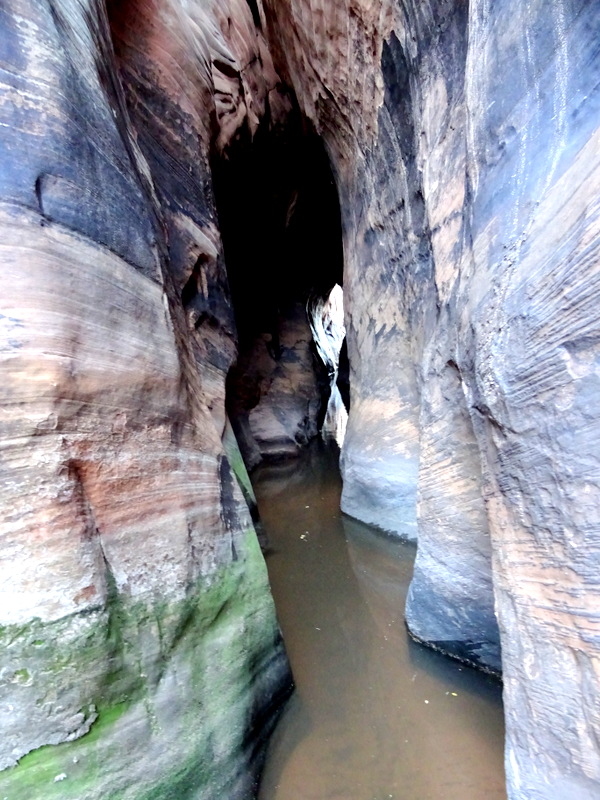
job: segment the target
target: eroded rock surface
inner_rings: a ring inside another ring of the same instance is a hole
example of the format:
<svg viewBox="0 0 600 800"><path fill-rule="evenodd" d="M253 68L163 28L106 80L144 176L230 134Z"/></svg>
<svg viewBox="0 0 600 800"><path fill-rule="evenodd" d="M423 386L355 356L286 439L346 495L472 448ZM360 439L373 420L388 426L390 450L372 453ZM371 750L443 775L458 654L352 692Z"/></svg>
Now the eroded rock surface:
<svg viewBox="0 0 600 800"><path fill-rule="evenodd" d="M0 229L2 361L2 564L0 716L0 794L15 800L118 798L250 797L265 738L290 679L259 547L233 468L244 465L220 443L225 430L225 379L236 353L235 328L210 180L209 143L228 139L232 122L222 108L229 85L251 84L242 114L251 118L272 88L265 73L253 79L240 39L260 50L259 38L247 4L232 4L237 26L227 26L223 8L164 2L36 2L9 0L0 11L2 83L0 95Z"/></svg>
<svg viewBox="0 0 600 800"><path fill-rule="evenodd" d="M299 303L289 309L278 325L277 342L268 332L254 339L251 348L243 353L233 374L237 381L237 407L239 411L234 417L240 440L245 446L246 463L253 467L264 457L296 456L300 448L317 435L317 421L321 400L314 369L314 348L305 306Z"/></svg>
<svg viewBox="0 0 600 800"><path fill-rule="evenodd" d="M599 69L597 55L600 13L595 2L453 2L415 3L300 0L265 1L277 67L293 84L301 106L327 144L339 188L344 232L345 269L344 278L352 402L342 462L344 480L343 507L349 514L421 542L406 618L414 635L477 663L497 669L499 619L507 721L507 773L510 798L594 798L600 793L598 603L599 538L594 512L600 479L596 445L599 411L595 387L598 353L596 262L600 245L598 206Z"/></svg>
<svg viewBox="0 0 600 800"><path fill-rule="evenodd" d="M305 300L316 290L324 297L341 275L330 229L343 233L346 323L352 397L343 460L345 512L420 543L406 617L413 636L494 671L502 654L507 722L507 775L510 800L592 800L600 792L598 449L598 296L600 141L600 11L594 2L335 0L278 0L189 3L178 0L7 0L0 10L0 159L0 257L6 277L0 303L3 355L3 636L0 787L9 798L247 797L257 752L270 705L288 683L285 662L243 491L253 501L226 419L225 393L247 462L293 451L317 430L319 379L313 368Z"/></svg>

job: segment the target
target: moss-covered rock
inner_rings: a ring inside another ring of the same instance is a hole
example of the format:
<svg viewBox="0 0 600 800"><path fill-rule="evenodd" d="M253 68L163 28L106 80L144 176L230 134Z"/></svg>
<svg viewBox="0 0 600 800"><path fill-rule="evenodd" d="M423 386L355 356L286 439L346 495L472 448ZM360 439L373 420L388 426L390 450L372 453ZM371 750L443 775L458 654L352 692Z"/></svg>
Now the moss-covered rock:
<svg viewBox="0 0 600 800"><path fill-rule="evenodd" d="M40 704L59 703L63 693L78 692L82 702L78 732L84 724L90 731L73 741L42 747L21 758L18 764L0 774L0 796L12 800L173 800L250 797L264 741L271 723L273 706L281 702L291 683L268 588L265 568L254 531L249 529L237 544L237 559L209 577L201 578L184 601L147 603L128 601L113 594L107 609L45 625L38 621L20 629L3 629L3 651L10 654L11 666L3 670L3 683L14 691L35 692Z"/></svg>

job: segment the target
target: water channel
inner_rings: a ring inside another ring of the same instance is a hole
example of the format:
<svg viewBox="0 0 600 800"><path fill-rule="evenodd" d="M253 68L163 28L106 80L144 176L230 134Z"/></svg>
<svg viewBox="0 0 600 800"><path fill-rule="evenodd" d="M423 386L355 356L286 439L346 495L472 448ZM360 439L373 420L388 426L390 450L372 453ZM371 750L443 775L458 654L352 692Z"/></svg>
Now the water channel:
<svg viewBox="0 0 600 800"><path fill-rule="evenodd" d="M341 484L335 451L321 443L308 449L300 461L260 467L253 476L262 520L272 547L266 559L274 597L297 686L271 740L258 800L500 800L504 800L502 689L495 680L416 644L407 636L402 616L415 553L413 545L391 539L339 512Z"/></svg>

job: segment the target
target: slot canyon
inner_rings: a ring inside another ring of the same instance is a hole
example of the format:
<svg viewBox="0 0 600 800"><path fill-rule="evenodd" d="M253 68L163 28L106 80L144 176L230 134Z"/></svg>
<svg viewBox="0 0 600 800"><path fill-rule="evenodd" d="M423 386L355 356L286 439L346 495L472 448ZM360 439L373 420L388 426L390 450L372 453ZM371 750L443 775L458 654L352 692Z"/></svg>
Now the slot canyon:
<svg viewBox="0 0 600 800"><path fill-rule="evenodd" d="M323 482L324 514L341 511L336 537L349 540L349 558L330 570L331 587L363 557L366 574L399 546L416 549L415 563L384 572L395 613L389 634L413 649L503 684L505 793L510 800L599 800L600 789L600 5L594 0L6 0L0 2L0 247L1 413L0 800L252 800L257 797L267 748L284 707L293 705L296 668L272 597L288 590L272 555L280 556L269 526L275 508L306 555L324 522L301 515L312 507L303 473L323 435L340 443L341 500ZM290 794L284 800L450 799L443 793L350 794L348 776L336 794ZM384 704L400 706L412 685L398 685L388 651L379 660ZM386 738L384 761L402 766L402 744ZM498 798L484 787L463 793L462 800ZM323 581L305 590L328 598L327 562ZM312 606L291 595L284 603L310 615ZM347 618L364 612L347 598Z"/></svg>

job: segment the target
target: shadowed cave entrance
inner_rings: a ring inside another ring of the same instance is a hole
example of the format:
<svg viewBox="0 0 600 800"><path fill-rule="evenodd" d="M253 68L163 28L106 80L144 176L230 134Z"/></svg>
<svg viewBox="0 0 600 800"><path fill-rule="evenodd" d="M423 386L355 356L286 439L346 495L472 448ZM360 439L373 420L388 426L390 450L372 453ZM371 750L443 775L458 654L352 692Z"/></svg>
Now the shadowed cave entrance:
<svg viewBox="0 0 600 800"><path fill-rule="evenodd" d="M248 468L256 466L262 458L294 455L324 428L333 434L336 415L342 418L347 413L341 398L349 403L348 372L344 367L345 348L339 377L337 360L343 339L342 277L343 271L342 230L338 195L327 155L320 139L298 113L293 112L285 126L271 124L268 113L253 137L247 129L225 151L213 157L212 170L220 225L237 328L239 356L227 379L227 410ZM336 403L328 411L332 390Z"/></svg>

